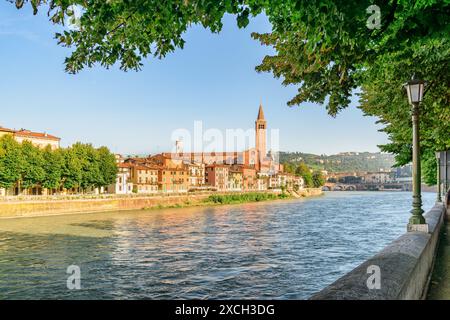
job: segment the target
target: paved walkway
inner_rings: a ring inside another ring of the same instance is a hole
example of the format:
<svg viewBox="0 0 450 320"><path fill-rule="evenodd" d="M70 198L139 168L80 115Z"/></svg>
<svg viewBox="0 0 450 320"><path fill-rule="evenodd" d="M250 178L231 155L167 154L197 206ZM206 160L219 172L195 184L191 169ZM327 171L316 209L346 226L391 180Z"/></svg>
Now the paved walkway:
<svg viewBox="0 0 450 320"><path fill-rule="evenodd" d="M449 221L442 231L435 265L434 270L432 277L427 299L432 300L450 300L450 221Z"/></svg>

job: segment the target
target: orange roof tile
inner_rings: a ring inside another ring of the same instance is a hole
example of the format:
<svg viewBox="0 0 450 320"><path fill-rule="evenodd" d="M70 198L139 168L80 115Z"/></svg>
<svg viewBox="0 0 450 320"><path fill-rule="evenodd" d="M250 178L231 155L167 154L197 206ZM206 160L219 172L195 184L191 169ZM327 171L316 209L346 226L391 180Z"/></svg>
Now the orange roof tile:
<svg viewBox="0 0 450 320"><path fill-rule="evenodd" d="M140 165L136 166L136 169L139 170L159 170L160 168L161 167L153 166L147 166L143 165Z"/></svg>
<svg viewBox="0 0 450 320"><path fill-rule="evenodd" d="M120 168L131 168L133 165L130 163L119 163L118 166Z"/></svg>
<svg viewBox="0 0 450 320"><path fill-rule="evenodd" d="M46 133L42 133L34 132L27 130L18 130L20 131L15 131L15 134L16 136L27 137L39 138L51 140L61 140L60 138Z"/></svg>
<svg viewBox="0 0 450 320"><path fill-rule="evenodd" d="M14 130L6 128L0 126L0 131L5 132L12 132L10 133L15 132Z"/></svg>

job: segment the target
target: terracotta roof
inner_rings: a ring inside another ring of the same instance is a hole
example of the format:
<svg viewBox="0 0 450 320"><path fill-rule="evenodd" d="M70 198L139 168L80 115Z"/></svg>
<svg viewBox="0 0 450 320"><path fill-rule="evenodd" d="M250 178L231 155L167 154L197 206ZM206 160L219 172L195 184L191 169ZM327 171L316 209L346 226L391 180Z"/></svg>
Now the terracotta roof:
<svg viewBox="0 0 450 320"><path fill-rule="evenodd" d="M253 166L245 164L235 164L231 166L234 168L236 168L240 170L245 169L251 170L255 170L257 169Z"/></svg>
<svg viewBox="0 0 450 320"><path fill-rule="evenodd" d="M0 131L5 132L12 132L10 133L15 132L14 130L6 128L0 126Z"/></svg>
<svg viewBox="0 0 450 320"><path fill-rule="evenodd" d="M139 170L159 170L160 168L156 166L149 166L140 165L136 166L136 169Z"/></svg>
<svg viewBox="0 0 450 320"><path fill-rule="evenodd" d="M130 163L119 163L118 166L120 168L131 168L133 165Z"/></svg>
<svg viewBox="0 0 450 320"><path fill-rule="evenodd" d="M224 168L231 168L231 166L230 165L222 164L209 164L211 165L206 165L207 168L213 167Z"/></svg>
<svg viewBox="0 0 450 320"><path fill-rule="evenodd" d="M188 170L184 168L176 167L170 168L172 167L161 167L162 170L167 171L183 171L187 172Z"/></svg>
<svg viewBox="0 0 450 320"><path fill-rule="evenodd" d="M169 159L178 159L182 160L188 157L204 157L225 156L231 156L236 157L242 154L244 152L185 152L180 154L176 153L164 153L162 156Z"/></svg>
<svg viewBox="0 0 450 320"><path fill-rule="evenodd" d="M38 138L52 140L60 140L60 138L46 133L42 133L34 132L27 130L18 130L20 131L15 131L15 135L17 136L28 137Z"/></svg>

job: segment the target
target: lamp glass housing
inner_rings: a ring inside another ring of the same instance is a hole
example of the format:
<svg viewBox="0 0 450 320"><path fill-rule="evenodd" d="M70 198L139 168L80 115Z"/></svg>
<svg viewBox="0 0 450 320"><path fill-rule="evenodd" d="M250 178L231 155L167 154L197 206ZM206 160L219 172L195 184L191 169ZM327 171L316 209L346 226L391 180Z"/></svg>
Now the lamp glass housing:
<svg viewBox="0 0 450 320"><path fill-rule="evenodd" d="M411 104L417 104L421 102L422 102L425 84L425 82L420 80L412 80L405 84L405 86L409 102Z"/></svg>

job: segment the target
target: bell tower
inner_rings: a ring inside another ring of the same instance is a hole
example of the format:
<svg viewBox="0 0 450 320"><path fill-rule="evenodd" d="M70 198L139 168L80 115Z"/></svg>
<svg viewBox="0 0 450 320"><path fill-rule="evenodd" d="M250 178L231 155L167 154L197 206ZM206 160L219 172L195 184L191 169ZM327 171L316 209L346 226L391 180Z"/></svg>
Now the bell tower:
<svg viewBox="0 0 450 320"><path fill-rule="evenodd" d="M256 150L257 150L260 161L267 156L266 134L267 127L267 123L265 119L262 104L262 102L259 107L259 110L257 119L255 123L255 127L256 137L255 141L256 143Z"/></svg>

